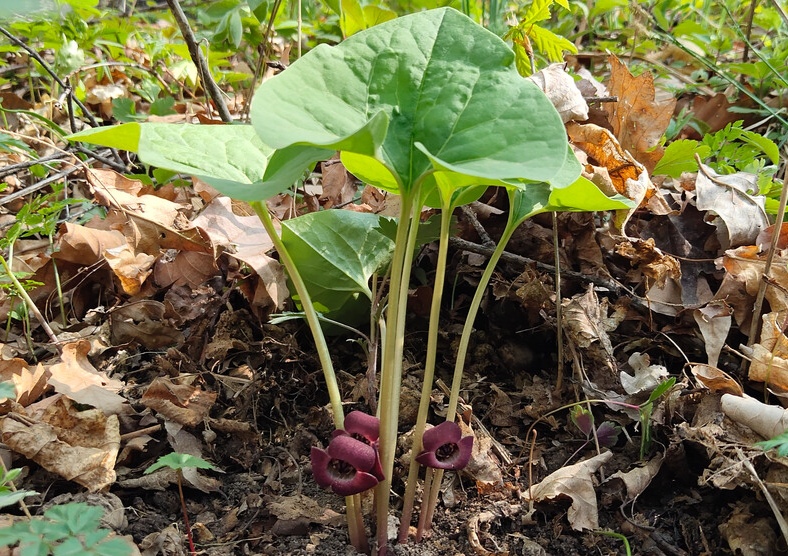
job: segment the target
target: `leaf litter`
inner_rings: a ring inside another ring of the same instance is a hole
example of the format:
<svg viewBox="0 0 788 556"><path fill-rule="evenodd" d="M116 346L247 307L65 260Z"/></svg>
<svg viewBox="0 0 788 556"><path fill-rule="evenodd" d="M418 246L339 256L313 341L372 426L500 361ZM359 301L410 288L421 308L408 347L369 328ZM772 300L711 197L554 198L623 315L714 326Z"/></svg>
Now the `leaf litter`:
<svg viewBox="0 0 788 556"><path fill-rule="evenodd" d="M753 445L788 429L784 405L788 384L783 288L768 286L761 332L747 344L755 297L763 279L767 217L755 174L742 171L722 176L704 164L678 178L651 175L664 151L659 142L676 109L674 99L657 99L658 89L649 73L635 77L613 56L606 93L619 97L592 123L582 123L588 108L558 64L534 79L563 106L569 135L586 177L608 193L620 193L637 202L635 209L614 214L608 222L566 214L558 217L559 257L565 278L560 301L555 296L551 221L537 218L515 236L508 253L531 261L501 264L473 340L466 377L463 427L476 438L470 466L458 476L446 475L434 532L418 554L582 553L615 550L615 542L596 533L601 529L627 534L640 549L672 554L769 553L778 543L773 511L761 499L761 475L784 513L786 461ZM143 554L181 554L185 542L172 517L177 511L174 474L164 469L145 477L142 472L159 454L174 450L213 461L223 474L184 469L196 534L206 553L328 554L345 552L340 501L314 487L307 454L332 429L314 353L299 321L268 324L269 315L292 307L285 276L262 226L247 206L218 195L196 177L187 187L152 189L94 161L73 190L105 210L105 216L62 223L54 243L19 240L12 264L38 282L31 294L55 329L60 345L48 345L34 328L32 345L19 325L10 326L1 345L0 375L15 384L16 396L1 405L4 457L29 470L24 482L40 491L115 491L125 506L137 508L117 530L134 538ZM378 213L397 201L366 187L357 205L357 182L337 160L323 163L312 190L301 205L286 195L268 202L281 221L322 206ZM442 338L446 362L439 372L449 374L462 312L480 272L480 254L458 248L450 269L455 284ZM603 402L589 406L595 422L613 422L626 433L609 451L590 445L567 464L582 440L562 405L575 402L578 391ZM457 221L460 238L483 248L482 232L495 238L504 223L502 196L491 191ZM363 408L366 359L358 347L338 339L334 343L349 403ZM572 372L568 388L555 390L557 303L563 308L564 362ZM94 84L88 99L108 116L127 83L120 78L114 86ZM418 373L425 323L414 309L408 346L410 372ZM679 379L641 423L636 410L668 373ZM717 97L694 109L720 130L729 122L717 112L704 116ZM785 252L779 251L769 280L785 284ZM0 316L16 315L18 300L0 291ZM426 246L414 262L426 277L431 273L431 250ZM436 389L431 402L435 415L445 411L445 394ZM654 440L645 456L637 451L646 426ZM16 175L10 175L3 196L24 185ZM739 370L740 352L751 361L746 375ZM3 152L7 165L22 158ZM6 217L21 207L8 202ZM58 282L66 296L57 300Z"/></svg>

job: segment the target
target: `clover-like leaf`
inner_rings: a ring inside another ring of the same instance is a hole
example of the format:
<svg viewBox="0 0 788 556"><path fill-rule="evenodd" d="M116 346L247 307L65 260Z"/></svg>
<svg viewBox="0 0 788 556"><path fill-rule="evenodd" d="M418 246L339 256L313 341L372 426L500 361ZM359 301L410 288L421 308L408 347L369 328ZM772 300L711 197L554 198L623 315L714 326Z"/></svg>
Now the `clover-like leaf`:
<svg viewBox="0 0 788 556"><path fill-rule="evenodd" d="M184 453L174 452L160 457L154 464L145 469L144 474L149 474L161 468L166 467L175 470L180 470L188 468L209 469L216 471L222 471L203 459L199 457Z"/></svg>

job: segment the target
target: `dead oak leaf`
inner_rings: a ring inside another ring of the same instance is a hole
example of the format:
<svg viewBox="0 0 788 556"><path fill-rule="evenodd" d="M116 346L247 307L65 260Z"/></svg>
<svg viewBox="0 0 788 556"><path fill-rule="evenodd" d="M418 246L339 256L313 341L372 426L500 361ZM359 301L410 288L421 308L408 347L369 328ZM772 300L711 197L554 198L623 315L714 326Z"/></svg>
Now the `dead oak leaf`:
<svg viewBox="0 0 788 556"><path fill-rule="evenodd" d="M95 369L88 359L87 355L90 350L90 342L85 340L64 344L60 362L49 367L49 373L48 384L58 392L79 403L92 406L108 414L118 414L127 412L129 407L125 399L116 393L124 386L122 381L109 378L106 374Z"/></svg>
<svg viewBox="0 0 788 556"><path fill-rule="evenodd" d="M726 175L720 175L704 164L700 164L700 169L695 183L696 205L699 210L710 212L717 215L719 219L713 222L717 228L717 237L723 249L755 244L761 232L769 227L770 222L765 210L765 196L751 194L759 190L756 174L742 172Z"/></svg>
<svg viewBox="0 0 788 556"><path fill-rule="evenodd" d="M38 399L44 392L47 386L47 374L43 365L39 364L32 368L26 361L20 358L14 358L9 360L0 359L0 382L12 381L16 391L15 401L21 405L26 406ZM0 404L0 413L9 412L11 404L7 401Z"/></svg>
<svg viewBox="0 0 788 556"><path fill-rule="evenodd" d="M594 530L598 528L598 516L594 474L600 467L612 459L612 452L604 452L587 460L560 469L550 474L542 481L525 493L525 498L537 502L543 502L563 498L568 498L572 501L567 515L570 526L575 530Z"/></svg>
<svg viewBox="0 0 788 556"><path fill-rule="evenodd" d="M116 415L108 415L97 409L78 411L68 398L62 396L46 409L39 422L20 412L9 413L2 421L2 440L13 450L34 461L49 471L81 485L92 491L97 491L114 483L116 477L114 468L120 444L119 420Z"/></svg>
<svg viewBox="0 0 788 556"><path fill-rule="evenodd" d="M637 77L633 76L622 62L616 57L612 55L608 57L611 67L611 77L609 87L610 95L618 97L618 102L606 104L605 109L614 134L623 148L631 153L633 157L643 164L650 173L663 155L664 149L659 143L673 116L676 100L672 98L661 102L657 102L653 76L646 72Z"/></svg>
<svg viewBox="0 0 788 556"><path fill-rule="evenodd" d="M217 394L213 392L207 392L195 386L184 384L177 384L166 378L157 378L151 384L146 391L141 400L144 405L156 411L169 420L182 425L193 427L204 421L208 416L209 411L216 399Z"/></svg>

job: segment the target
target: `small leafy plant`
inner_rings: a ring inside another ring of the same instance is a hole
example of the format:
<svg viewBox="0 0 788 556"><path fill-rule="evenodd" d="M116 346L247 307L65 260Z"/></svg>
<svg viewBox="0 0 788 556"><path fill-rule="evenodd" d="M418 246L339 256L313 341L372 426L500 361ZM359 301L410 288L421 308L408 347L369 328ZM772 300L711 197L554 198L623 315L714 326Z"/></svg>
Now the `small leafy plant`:
<svg viewBox="0 0 788 556"><path fill-rule="evenodd" d="M788 456L788 431L787 431L768 440L757 442L756 445L760 447L765 451L775 449L779 457L784 457Z"/></svg>
<svg viewBox="0 0 788 556"><path fill-rule="evenodd" d="M335 47L319 45L279 75L264 82L252 99L251 126L171 126L139 123L84 131L71 139L136 151L144 163L196 175L226 194L250 202L274 244L311 329L323 370L336 430L326 449L311 451L315 481L345 496L350 540L359 552L369 552L361 514L361 493L374 487L378 554L386 554L392 472L397 438L407 302L411 268L424 205L440 209L440 232L423 383L398 540L407 541L421 463L427 467L417 538L429 527L443 471L461 469L471 457L472 437L465 438L455 420L466 353L482 296L508 240L519 224L535 214L551 211L625 209L631 205L625 198L608 198L580 174L580 166L568 144L561 118L543 92L516 72L514 53L501 39L453 9L443 8L401 17L357 33ZM457 207L477 199L490 185L505 188L510 202L508 223L477 288L462 334L445 422L427 430L427 419L437 357L438 331L452 214ZM356 293L371 299L370 277L385 270L389 278L384 314L379 324L382 340L377 417L353 412L345 418L342 399L319 315L328 302L314 303L324 289L312 263L317 257L339 267ZM264 200L291 188L315 162L331 158L338 150L345 167L364 182L400 196L400 213L392 245L371 235L373 217L341 211L322 211L309 216L309 225L288 225L280 238ZM297 259L292 255L306 243L318 255ZM314 231L323 221L332 232L327 239ZM345 257L348 242L358 242Z"/></svg>
<svg viewBox="0 0 788 556"><path fill-rule="evenodd" d="M96 556L130 556L134 550L131 544L125 539L111 536L111 530L100 528L100 522L103 512L102 508L82 503L71 503L55 506L47 510L42 516L19 520L11 526L0 530L0 546L18 546L20 556L73 555Z"/></svg>
<svg viewBox="0 0 788 556"><path fill-rule="evenodd" d="M196 552L187 511L183 487L183 469L193 468L202 469L209 469L219 471L213 465L199 457L188 454L175 452L162 456L153 464L144 471L144 474L149 474L159 469L166 468L176 471L178 489L182 512L189 545L190 554L194 555Z"/></svg>

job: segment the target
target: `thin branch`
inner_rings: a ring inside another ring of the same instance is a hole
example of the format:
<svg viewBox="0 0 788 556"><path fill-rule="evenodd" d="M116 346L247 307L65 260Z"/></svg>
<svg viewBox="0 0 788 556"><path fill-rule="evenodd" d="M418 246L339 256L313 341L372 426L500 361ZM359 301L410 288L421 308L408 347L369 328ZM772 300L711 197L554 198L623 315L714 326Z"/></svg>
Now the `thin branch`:
<svg viewBox="0 0 788 556"><path fill-rule="evenodd" d="M615 295L628 297L633 305L643 309L649 309L648 303L630 289L615 281L597 276L587 275L576 271L561 269L560 272L563 277L585 281L610 291ZM540 270L552 273L556 272L555 266L544 263L525 257L504 251L500 260L521 265L531 264ZM491 255L495 249L454 237L449 242L455 248L487 256Z"/></svg>
<svg viewBox="0 0 788 556"><path fill-rule="evenodd" d="M783 9L778 0L771 0L771 2L773 6L776 10L786 25L788 25L788 15Z"/></svg>
<svg viewBox="0 0 788 556"><path fill-rule="evenodd" d="M781 228L785 215L788 202L788 164L786 167L780 199L772 234L772 238L766 258L764 269L753 309L753 316L748 336L747 346L752 347L757 341L757 336L759 332L761 323L761 313L762 309L771 269L781 234ZM746 367L747 363L743 358L742 363L742 368Z"/></svg>
<svg viewBox="0 0 788 556"><path fill-rule="evenodd" d="M206 60L201 50L199 49L195 35L192 31L185 14L182 9L178 0L167 0L168 5L180 29L188 48L192 61L196 66L200 75L204 88L213 101L221 119L226 123L231 123L233 119L224 101L222 92L212 77Z"/></svg>
<svg viewBox="0 0 788 556"><path fill-rule="evenodd" d="M72 133L76 132L72 106L72 102L76 104L82 111L93 127L99 127L100 125L91 112L80 100L73 95L73 90L69 84L61 78L37 52L15 36L2 26L0 26L0 32L8 38L12 43L25 51L35 60L39 63L46 73L50 75L67 94L67 103ZM112 152L119 165L123 166L123 162L119 154L116 149L112 149Z"/></svg>
<svg viewBox="0 0 788 556"><path fill-rule="evenodd" d="M24 50L41 65L44 70L54 79L63 90L71 89L67 83L57 75L49 65L37 52L22 41L17 38L2 26L0 26L0 32L4 35L16 46ZM73 97L73 100L89 120L93 127L97 127L100 125L91 112L79 99Z"/></svg>

